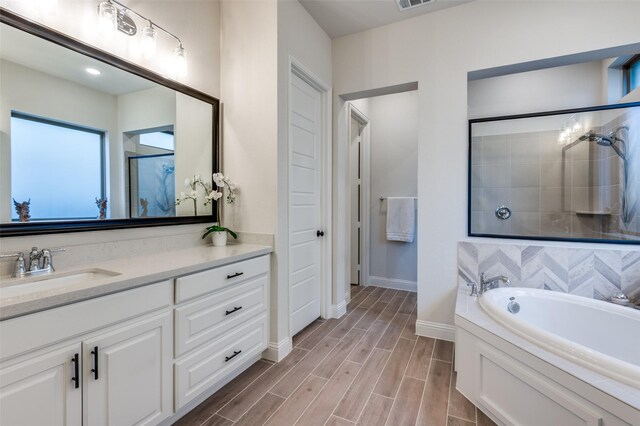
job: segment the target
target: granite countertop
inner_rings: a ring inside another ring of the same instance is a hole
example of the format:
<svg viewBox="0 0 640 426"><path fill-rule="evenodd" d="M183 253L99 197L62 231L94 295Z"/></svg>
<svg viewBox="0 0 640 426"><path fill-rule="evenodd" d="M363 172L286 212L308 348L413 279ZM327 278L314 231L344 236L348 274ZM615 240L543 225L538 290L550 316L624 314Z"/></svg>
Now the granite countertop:
<svg viewBox="0 0 640 426"><path fill-rule="evenodd" d="M273 249L267 246L240 244L235 244L222 247L204 246L110 260L81 265L76 268L57 270L52 276L61 275L93 269L98 269L116 272L118 275L71 284L61 287L35 291L11 297L4 297L2 288L15 282L18 279L0 279L0 320L3 320L89 299L154 283L184 275L195 273L223 265L271 253Z"/></svg>
<svg viewBox="0 0 640 426"><path fill-rule="evenodd" d="M458 288L455 312L455 325L468 330L465 320L533 355L613 397L634 408L640 410L640 390L600 374L546 350L512 332L498 323L481 308L478 302L478 297L470 296L470 288L461 283ZM469 330L472 334L474 330Z"/></svg>

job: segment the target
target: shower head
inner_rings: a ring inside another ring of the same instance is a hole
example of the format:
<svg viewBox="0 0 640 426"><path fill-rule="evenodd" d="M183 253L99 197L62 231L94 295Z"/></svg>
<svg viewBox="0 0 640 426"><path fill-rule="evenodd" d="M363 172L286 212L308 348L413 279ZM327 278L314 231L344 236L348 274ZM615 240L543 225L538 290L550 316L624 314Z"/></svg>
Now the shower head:
<svg viewBox="0 0 640 426"><path fill-rule="evenodd" d="M611 147L624 161L625 156L618 146L616 146L616 142L619 141L624 145L624 141L616 136L617 131L628 128L622 127L615 131L610 134L609 137L596 133L592 130L590 130L579 138L579 141L583 141L587 140L591 142L596 142L599 146Z"/></svg>

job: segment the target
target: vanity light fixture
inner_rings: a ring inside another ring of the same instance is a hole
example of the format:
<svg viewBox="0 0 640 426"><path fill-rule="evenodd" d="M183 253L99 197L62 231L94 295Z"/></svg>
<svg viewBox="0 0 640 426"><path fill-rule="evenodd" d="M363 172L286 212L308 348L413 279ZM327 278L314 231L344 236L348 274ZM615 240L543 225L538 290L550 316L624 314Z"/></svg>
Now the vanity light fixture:
<svg viewBox="0 0 640 426"><path fill-rule="evenodd" d="M140 45L143 57L146 59L151 59L156 55L158 30L163 32L177 41L178 47L173 51L173 55L168 72L171 76L184 77L187 72L187 53L180 39L172 33L152 21L139 13L133 10L116 0L103 0L98 7L98 15L100 32L108 36L116 30L117 30L129 36L133 36L137 34L137 27L135 22L130 15L134 15L143 20L147 21L148 25L141 29L141 34Z"/></svg>
<svg viewBox="0 0 640 426"><path fill-rule="evenodd" d="M101 71L95 68L91 67L88 67L84 70L89 74L95 76L97 76L101 74Z"/></svg>
<svg viewBox="0 0 640 426"><path fill-rule="evenodd" d="M105 1L100 3L98 7L98 25L100 33L105 36L110 36L113 30L115 30L117 26L117 12L116 8L111 1Z"/></svg>
<svg viewBox="0 0 640 426"><path fill-rule="evenodd" d="M149 25L143 28L141 32L141 40L140 42L142 54L147 60L155 56L157 48L157 30L153 27L153 23L149 20Z"/></svg>
<svg viewBox="0 0 640 426"><path fill-rule="evenodd" d="M570 116L568 120L563 125L559 135L558 142L561 145L565 145L571 143L575 140L582 129L582 125L580 121L580 117L575 114Z"/></svg>

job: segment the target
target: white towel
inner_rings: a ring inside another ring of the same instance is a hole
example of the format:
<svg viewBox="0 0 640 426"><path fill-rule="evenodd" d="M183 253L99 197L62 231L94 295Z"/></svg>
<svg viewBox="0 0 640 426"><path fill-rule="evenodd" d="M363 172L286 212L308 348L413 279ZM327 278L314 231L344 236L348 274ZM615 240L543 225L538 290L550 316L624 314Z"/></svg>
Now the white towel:
<svg viewBox="0 0 640 426"><path fill-rule="evenodd" d="M415 237L415 198L411 197L389 197L387 200L387 221L386 228L387 240L392 241L413 242Z"/></svg>

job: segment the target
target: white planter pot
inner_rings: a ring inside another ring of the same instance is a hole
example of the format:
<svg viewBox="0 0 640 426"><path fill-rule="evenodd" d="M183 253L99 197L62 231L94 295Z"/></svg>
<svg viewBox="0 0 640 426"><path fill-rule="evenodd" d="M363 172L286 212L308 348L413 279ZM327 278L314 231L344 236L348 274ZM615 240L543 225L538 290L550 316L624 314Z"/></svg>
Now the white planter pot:
<svg viewBox="0 0 640 426"><path fill-rule="evenodd" d="M225 231L216 231L211 233L212 237L213 246L219 247L228 245L227 244L227 232Z"/></svg>

